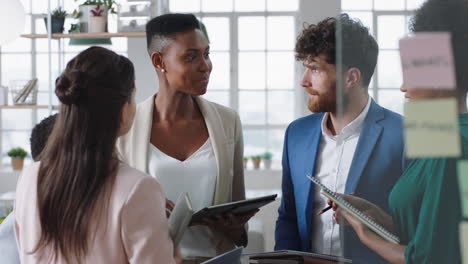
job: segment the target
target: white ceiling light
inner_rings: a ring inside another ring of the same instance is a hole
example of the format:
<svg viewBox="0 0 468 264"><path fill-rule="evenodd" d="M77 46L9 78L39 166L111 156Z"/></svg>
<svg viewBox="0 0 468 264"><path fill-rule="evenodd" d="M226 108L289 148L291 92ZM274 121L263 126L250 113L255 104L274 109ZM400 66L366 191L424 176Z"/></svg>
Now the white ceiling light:
<svg viewBox="0 0 468 264"><path fill-rule="evenodd" d="M17 38L21 34L24 29L26 16L23 6L19 0L0 0L0 46L12 41Z"/></svg>

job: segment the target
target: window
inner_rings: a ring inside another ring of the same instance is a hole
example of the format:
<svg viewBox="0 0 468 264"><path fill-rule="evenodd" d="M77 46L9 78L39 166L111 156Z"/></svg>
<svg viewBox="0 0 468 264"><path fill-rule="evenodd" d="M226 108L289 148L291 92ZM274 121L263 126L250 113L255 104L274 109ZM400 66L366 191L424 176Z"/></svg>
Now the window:
<svg viewBox="0 0 468 264"><path fill-rule="evenodd" d="M49 97L49 52L47 39L35 39L19 38L12 42L0 47L0 84L4 86L10 86L14 80L28 80L34 77L38 77L38 86L37 105L58 105L58 100L54 93ZM0 109L0 131L1 135L0 142L1 159L0 168L8 168L12 165L6 154L11 148L19 146L30 152L29 139L32 127L50 114L49 109ZM54 40L54 38L51 42L51 52L52 80L58 77L68 61L88 46L77 46L69 45L69 39ZM48 1L21 0L27 14L26 25L24 33L31 33L46 34L44 16L47 12ZM112 38L113 45L106 47L126 56L127 50L127 40L123 38ZM76 8L79 3L72 0L64 0L60 1L51 1L51 9L55 8L58 3L70 13ZM70 27L71 19L67 19L64 28L65 33ZM14 104L9 94L9 106ZM26 160L26 164L31 162L30 157Z"/></svg>
<svg viewBox="0 0 468 264"><path fill-rule="evenodd" d="M369 88L369 92L374 99L381 105L399 113L403 113L404 94L398 90L402 84L402 75L398 44L398 40L408 33L408 25L415 9L421 6L424 0L362 0L358 1L352 0L342 0L342 8L343 12L348 13L351 17L360 19L364 25L368 27L377 41L380 49L378 63L371 83Z"/></svg>
<svg viewBox="0 0 468 264"><path fill-rule="evenodd" d="M210 100L232 108L238 111L243 125L244 141L244 151L246 156L261 154L266 151L273 152L273 167L280 167L283 139L286 126L299 115L295 112L295 78L295 62L293 49L295 40L296 16L299 4L298 0L293 1L273 0L169 0L169 8L171 12L191 12L198 16L206 26L211 43L211 57L213 64L213 69L207 93L204 97Z"/></svg>

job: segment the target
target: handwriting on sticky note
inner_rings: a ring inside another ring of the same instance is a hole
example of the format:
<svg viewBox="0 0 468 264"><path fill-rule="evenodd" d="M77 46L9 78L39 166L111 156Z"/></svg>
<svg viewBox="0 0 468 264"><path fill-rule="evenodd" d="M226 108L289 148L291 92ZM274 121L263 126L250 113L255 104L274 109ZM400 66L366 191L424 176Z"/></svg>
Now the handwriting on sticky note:
<svg viewBox="0 0 468 264"><path fill-rule="evenodd" d="M466 160L459 160L457 164L458 183L459 187L461 206L462 204L462 213L464 218L468 218L468 161Z"/></svg>
<svg viewBox="0 0 468 264"><path fill-rule="evenodd" d="M449 67L450 65L449 59L447 57L439 56L428 55L428 57L420 58L404 59L402 62L402 68L405 70L410 70L416 68L432 67L439 68Z"/></svg>
<svg viewBox="0 0 468 264"><path fill-rule="evenodd" d="M400 40L400 55L402 64L403 76L403 83L406 88L443 89L455 89L456 85L455 71L452 47L451 42L451 35L447 32L436 32L432 33L418 33L410 37L407 37Z"/></svg>
<svg viewBox="0 0 468 264"><path fill-rule="evenodd" d="M405 104L405 116L404 120L406 155L409 158L440 157L459 157L461 152L457 108L457 103L455 98L449 99L435 99L409 102Z"/></svg>

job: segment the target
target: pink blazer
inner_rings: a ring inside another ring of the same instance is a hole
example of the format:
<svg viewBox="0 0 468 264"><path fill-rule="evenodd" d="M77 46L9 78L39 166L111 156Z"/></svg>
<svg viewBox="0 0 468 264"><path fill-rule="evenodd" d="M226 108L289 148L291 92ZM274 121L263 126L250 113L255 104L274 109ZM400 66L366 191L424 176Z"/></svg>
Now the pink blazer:
<svg viewBox="0 0 468 264"><path fill-rule="evenodd" d="M169 235L167 219L165 213L165 197L161 188L156 180L122 162L119 167L113 190L111 196L107 214L103 213L100 219L93 219L93 225L97 225L96 232L94 240L89 241L89 253L81 263L155 263L168 264L175 263L173 256L173 245ZM35 247L40 237L41 231L38 214L37 201L37 180L39 163L35 163L23 171L17 184L15 208L15 230L21 263L49 263L47 256L50 249L33 254L29 254ZM66 263L60 256L56 263Z"/></svg>

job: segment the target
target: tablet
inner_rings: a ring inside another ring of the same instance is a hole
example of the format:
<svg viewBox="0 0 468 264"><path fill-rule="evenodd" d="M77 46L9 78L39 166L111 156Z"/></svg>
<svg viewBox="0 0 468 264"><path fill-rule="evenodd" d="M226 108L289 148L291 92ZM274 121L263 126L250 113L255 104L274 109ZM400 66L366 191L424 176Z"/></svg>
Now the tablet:
<svg viewBox="0 0 468 264"><path fill-rule="evenodd" d="M240 262L243 247L239 247L211 259L200 264L239 264Z"/></svg>
<svg viewBox="0 0 468 264"><path fill-rule="evenodd" d="M193 215L190 223L197 222L201 221L202 218L214 218L218 215L226 214L230 213L234 215L242 215L259 208L269 203L273 202L276 198L278 194L274 194L250 199L221 204L203 208L195 213Z"/></svg>

